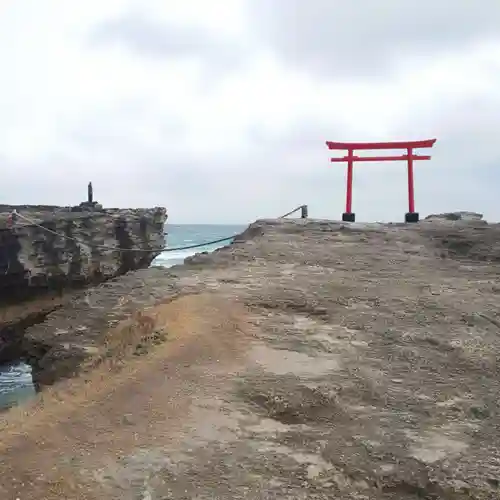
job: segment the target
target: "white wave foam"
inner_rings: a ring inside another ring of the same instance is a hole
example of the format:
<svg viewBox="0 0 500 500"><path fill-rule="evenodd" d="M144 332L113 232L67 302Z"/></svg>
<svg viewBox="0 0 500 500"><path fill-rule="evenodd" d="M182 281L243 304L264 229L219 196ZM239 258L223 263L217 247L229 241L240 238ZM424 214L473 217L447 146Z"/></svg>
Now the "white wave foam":
<svg viewBox="0 0 500 500"><path fill-rule="evenodd" d="M152 265L166 267L170 267L178 264L182 264L186 258L201 252L212 252L215 250L224 246L224 242L219 244L207 245L197 248L182 250L167 251L162 253L153 261Z"/></svg>
<svg viewBox="0 0 500 500"><path fill-rule="evenodd" d="M172 260L177 260L181 259L182 260L197 253L195 248L191 250L181 250L162 252L155 260L159 262L168 262Z"/></svg>

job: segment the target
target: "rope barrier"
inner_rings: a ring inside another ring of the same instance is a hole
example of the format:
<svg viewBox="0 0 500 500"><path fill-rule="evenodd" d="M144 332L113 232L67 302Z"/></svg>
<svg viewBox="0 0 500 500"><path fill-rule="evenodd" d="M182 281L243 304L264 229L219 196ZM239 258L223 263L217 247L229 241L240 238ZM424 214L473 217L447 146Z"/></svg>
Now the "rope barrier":
<svg viewBox="0 0 500 500"><path fill-rule="evenodd" d="M164 252L168 252L193 249L205 246L225 242L234 238L239 234L234 234L230 236L202 243L178 247L169 248L167 247L162 247L147 249L141 249L123 248L106 245L90 244L80 239L65 235L52 230L17 212L17 217L23 219L29 223L28 226L35 226L40 228L47 232L55 235L91 248L101 248L111 250L138 252L144 252L149 253L157 251ZM307 205L301 205L295 209L277 218L281 219L285 218L301 210L303 214L307 212Z"/></svg>

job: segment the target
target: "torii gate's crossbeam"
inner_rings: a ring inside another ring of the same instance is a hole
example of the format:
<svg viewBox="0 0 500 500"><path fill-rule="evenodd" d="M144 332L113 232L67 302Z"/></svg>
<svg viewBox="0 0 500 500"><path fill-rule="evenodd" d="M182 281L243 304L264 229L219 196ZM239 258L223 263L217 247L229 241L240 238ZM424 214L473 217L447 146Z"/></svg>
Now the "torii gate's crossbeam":
<svg viewBox="0 0 500 500"><path fill-rule="evenodd" d="M408 171L408 195L409 211L405 216L406 222L418 222L419 218L419 214L415 212L414 191L413 161L424 160L431 160L431 155L419 155L413 154L413 150L419 148L431 148L437 139L428 139L430 140L414 141L380 142L374 143L355 143L335 142L327 141L326 144L330 150L347 150L347 156L341 157L331 158L331 162L347 162L347 180L346 203L346 210L342 218L345 221L355 222L355 215L352 211L352 189L353 167L355 161L362 162L385 161L407 161ZM354 150L380 150L383 149L406 149L406 154L398 156L374 156L362 157L354 155Z"/></svg>

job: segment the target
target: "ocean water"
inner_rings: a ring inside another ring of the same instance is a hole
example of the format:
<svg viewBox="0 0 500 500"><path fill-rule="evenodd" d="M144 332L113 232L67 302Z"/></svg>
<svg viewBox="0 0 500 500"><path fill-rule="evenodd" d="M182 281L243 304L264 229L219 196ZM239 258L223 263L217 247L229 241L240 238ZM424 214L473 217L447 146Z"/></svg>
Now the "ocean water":
<svg viewBox="0 0 500 500"><path fill-rule="evenodd" d="M230 243L231 240L213 244L206 244L199 248L180 250L175 250L176 248L181 247L201 244L241 233L248 226L244 225L181 225L167 224L166 228L167 234L167 242L168 250L156 258L153 264L168 267L182 263L186 257L205 251L211 252Z"/></svg>
<svg viewBox="0 0 500 500"><path fill-rule="evenodd" d="M36 394L32 381L31 370L30 366L22 362L0 366L0 410L6 409L32 397Z"/></svg>
<svg viewBox="0 0 500 500"><path fill-rule="evenodd" d="M243 231L247 227L243 225L184 225L166 224L166 238L168 250L160 255L153 261L152 265L168 267L182 263L186 257L205 251L210 252L225 245L229 244L231 240L209 245L211 241L235 235ZM32 382L31 368L20 360L18 363L2 366L0 364L0 410L8 408L33 396L35 392ZM177 247L196 245L204 243L209 243L197 248L182 250L176 250Z"/></svg>

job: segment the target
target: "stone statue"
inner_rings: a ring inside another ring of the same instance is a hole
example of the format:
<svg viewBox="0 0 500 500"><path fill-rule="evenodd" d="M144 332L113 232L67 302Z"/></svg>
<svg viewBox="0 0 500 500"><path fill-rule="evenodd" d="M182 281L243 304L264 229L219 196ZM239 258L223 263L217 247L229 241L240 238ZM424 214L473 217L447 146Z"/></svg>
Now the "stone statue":
<svg viewBox="0 0 500 500"><path fill-rule="evenodd" d="M88 202L90 205L93 204L93 189L92 182L89 182L88 185Z"/></svg>

